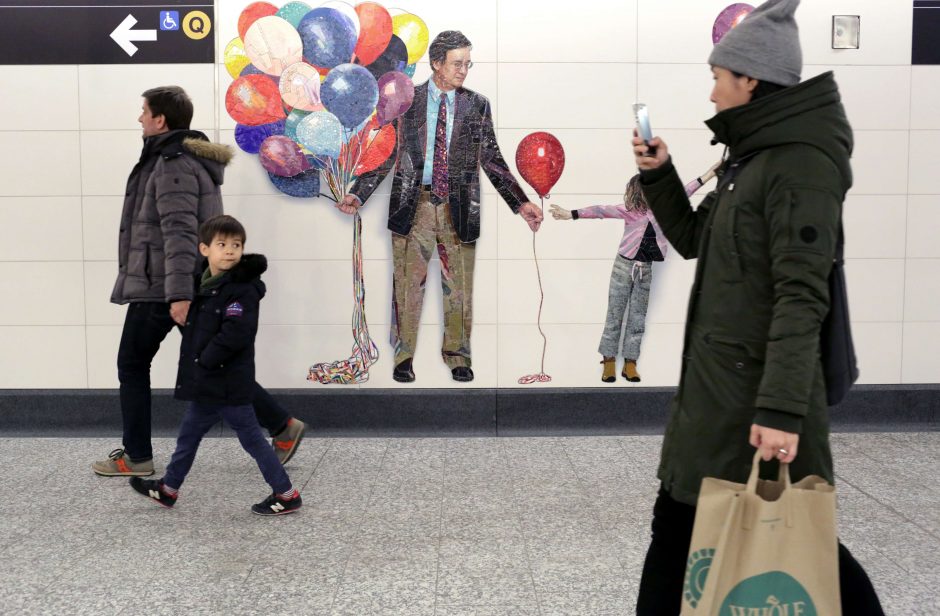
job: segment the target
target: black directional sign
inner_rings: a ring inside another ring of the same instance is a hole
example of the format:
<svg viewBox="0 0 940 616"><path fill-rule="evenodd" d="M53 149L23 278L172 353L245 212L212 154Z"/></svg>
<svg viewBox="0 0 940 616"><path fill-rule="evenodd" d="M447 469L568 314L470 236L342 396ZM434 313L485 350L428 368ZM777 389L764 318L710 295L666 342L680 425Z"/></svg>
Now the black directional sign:
<svg viewBox="0 0 940 616"><path fill-rule="evenodd" d="M925 64L940 64L940 0L914 0L912 43L912 64L918 65Z"/></svg>
<svg viewBox="0 0 940 616"><path fill-rule="evenodd" d="M0 64L131 64L164 63L211 63L215 61L214 11L212 2L201 0L0 0Z"/></svg>

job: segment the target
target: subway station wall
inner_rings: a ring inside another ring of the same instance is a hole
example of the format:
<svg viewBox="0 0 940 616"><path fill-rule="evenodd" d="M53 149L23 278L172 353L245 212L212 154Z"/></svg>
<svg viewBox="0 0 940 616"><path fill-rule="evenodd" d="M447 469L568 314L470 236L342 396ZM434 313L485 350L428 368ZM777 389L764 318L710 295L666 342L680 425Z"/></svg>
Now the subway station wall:
<svg viewBox="0 0 940 616"><path fill-rule="evenodd" d="M125 308L108 303L116 271L118 225L126 177L140 153L140 92L155 85L180 84L192 95L196 109L193 127L234 146L234 123L224 109L224 94L231 80L222 64L0 66L0 265L5 300L0 303L0 389L117 387L115 362ZM526 134L543 129L557 136L565 148L568 164L549 201L570 208L620 201L625 182L635 171L628 143L633 123L630 105L638 100L648 103L654 130L668 142L681 176L688 180L707 169L720 155L702 121L713 115L708 57L712 22L728 0L615 0L575 3L552 0L404 0L396 5L422 16L433 35L445 29L461 29L473 43L473 68L465 85L491 98L501 150L514 169L515 147ZM897 0L804 0L798 14L804 57L804 79L833 69L855 134L854 185L845 203L846 253L851 312L863 383L940 383L940 181L940 66L911 66L912 4ZM325 199L301 200L278 194L254 156L239 152L228 171L223 191L226 210L246 223L249 250L266 254L270 262L257 349L258 380L268 388L322 388L305 380L310 364L349 357L352 341L352 222ZM474 383L456 385L440 358L442 310L438 264L431 265L415 363L416 387L516 387L519 376L538 371L542 346L536 323L539 298L530 232L485 179L475 281L473 345ZM597 346L605 318L608 279L623 227L618 221L554 221L548 216L536 239L546 297L541 321L548 340L545 368L559 388L600 386ZM639 367L646 387L677 384L686 302L695 264L672 253L653 269L653 288ZM390 180L362 209L367 322L382 355L363 387L405 387L392 381L392 352L388 341L391 289L391 236L385 228ZM833 14L861 15L861 49L832 51L830 29ZM216 1L218 62L247 1ZM172 332L154 362L153 386L172 388L179 335ZM431 74L425 55L414 79L419 84Z"/></svg>

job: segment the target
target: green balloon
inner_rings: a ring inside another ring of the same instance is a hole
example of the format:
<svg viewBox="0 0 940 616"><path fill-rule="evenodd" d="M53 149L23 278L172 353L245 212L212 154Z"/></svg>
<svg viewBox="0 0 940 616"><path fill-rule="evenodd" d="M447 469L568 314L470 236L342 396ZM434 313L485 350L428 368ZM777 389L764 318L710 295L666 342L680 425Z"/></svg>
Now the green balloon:
<svg viewBox="0 0 940 616"><path fill-rule="evenodd" d="M310 6L302 2L295 2L297 1L286 4L277 11L275 15L287 21L295 28L296 28L305 15L312 10Z"/></svg>

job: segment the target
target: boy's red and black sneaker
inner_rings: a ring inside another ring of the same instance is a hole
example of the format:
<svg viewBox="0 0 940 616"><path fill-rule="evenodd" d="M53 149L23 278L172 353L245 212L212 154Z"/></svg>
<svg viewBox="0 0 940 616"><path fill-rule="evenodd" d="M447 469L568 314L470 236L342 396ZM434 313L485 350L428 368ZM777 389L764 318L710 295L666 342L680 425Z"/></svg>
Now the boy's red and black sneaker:
<svg viewBox="0 0 940 616"><path fill-rule="evenodd" d="M271 516L274 515L282 515L297 512L302 505L302 500L299 491L296 496L288 500L282 498L276 494L272 494L262 502L254 505L251 508L252 512L259 515Z"/></svg>
<svg viewBox="0 0 940 616"><path fill-rule="evenodd" d="M146 480L139 477L131 477L129 482L132 488L139 493L149 498L158 504L166 508L172 508L175 504L177 500L177 496L171 495L164 491L164 485L162 480Z"/></svg>

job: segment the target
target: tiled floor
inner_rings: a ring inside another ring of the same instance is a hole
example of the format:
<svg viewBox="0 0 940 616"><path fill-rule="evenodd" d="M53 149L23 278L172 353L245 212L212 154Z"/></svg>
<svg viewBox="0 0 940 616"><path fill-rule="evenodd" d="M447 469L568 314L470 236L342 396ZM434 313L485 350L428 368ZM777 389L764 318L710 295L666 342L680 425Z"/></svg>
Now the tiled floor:
<svg viewBox="0 0 940 616"><path fill-rule="evenodd" d="M638 579L646 547L660 436L578 438L424 439L307 439L287 469L306 500L301 514L272 519L252 515L248 508L268 491L252 461L231 438L206 440L175 510L163 510L132 492L124 479L95 477L88 466L116 443L109 439L0 439L0 611L4 614L269 614L453 616L620 615L633 613ZM940 433L852 434L834 435L839 493L841 538L872 575L888 615L940 615ZM156 460L166 462L174 442L156 440Z"/></svg>

